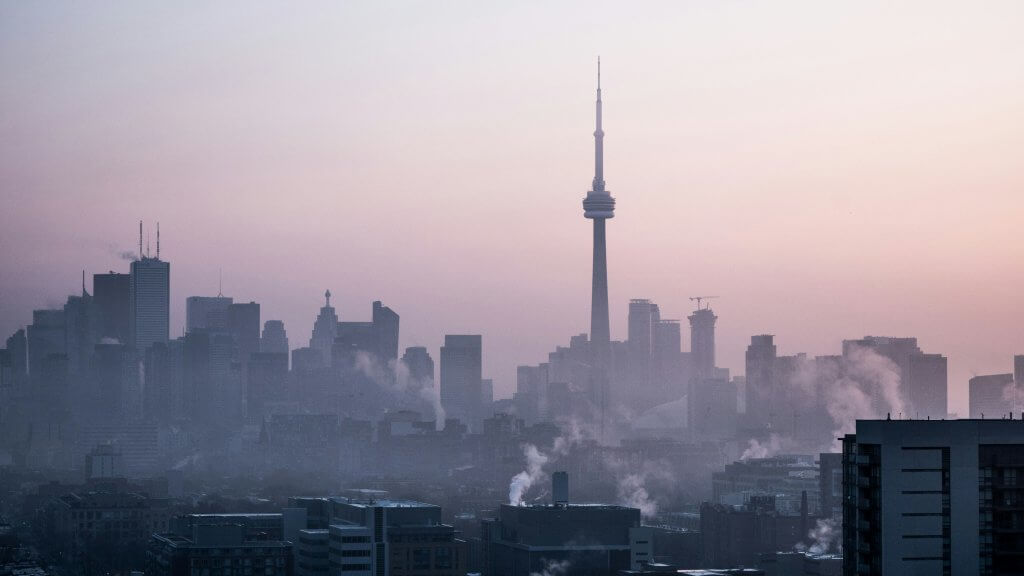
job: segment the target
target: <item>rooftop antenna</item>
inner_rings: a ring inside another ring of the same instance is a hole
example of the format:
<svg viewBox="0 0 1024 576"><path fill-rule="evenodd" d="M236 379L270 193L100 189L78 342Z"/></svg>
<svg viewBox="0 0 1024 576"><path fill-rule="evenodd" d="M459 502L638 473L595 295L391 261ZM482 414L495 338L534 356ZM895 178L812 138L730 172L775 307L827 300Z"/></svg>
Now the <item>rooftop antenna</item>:
<svg viewBox="0 0 1024 576"><path fill-rule="evenodd" d="M325 292L326 303L325 307L330 307L330 303L331 293L329 289Z"/></svg>
<svg viewBox="0 0 1024 576"><path fill-rule="evenodd" d="M83 268L82 273L82 295L84 296L86 295L85 276L85 271Z"/></svg>
<svg viewBox="0 0 1024 576"><path fill-rule="evenodd" d="M157 224L157 260L161 259L160 258L160 232L159 221Z"/></svg>
<svg viewBox="0 0 1024 576"><path fill-rule="evenodd" d="M146 246L146 258L150 258L150 253L151 233L149 233L148 235L147 233Z"/></svg>
<svg viewBox="0 0 1024 576"><path fill-rule="evenodd" d="M143 222L141 219L139 222L139 259L141 260L143 256Z"/></svg>
<svg viewBox="0 0 1024 576"><path fill-rule="evenodd" d="M222 290L222 268L219 268L218 273L218 297L223 297Z"/></svg>

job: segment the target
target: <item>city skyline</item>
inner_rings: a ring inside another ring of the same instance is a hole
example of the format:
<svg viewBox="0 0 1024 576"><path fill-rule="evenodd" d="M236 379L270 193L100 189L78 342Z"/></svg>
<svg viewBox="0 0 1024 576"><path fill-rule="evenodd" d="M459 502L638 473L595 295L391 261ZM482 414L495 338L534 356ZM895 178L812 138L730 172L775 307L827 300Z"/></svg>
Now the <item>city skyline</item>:
<svg viewBox="0 0 1024 576"><path fill-rule="evenodd" d="M187 295L215 296L219 269L224 269L224 293L241 302L256 301L301 342L311 327L324 289L332 289L341 320L366 320L366 303L381 299L403 315L402 347L424 345L435 354L445 334L480 333L485 337L484 376L495 378L498 396L512 392L516 365L534 363L588 325L589 236L579 221L578 203L589 173L593 57L604 56L610 175L623 195L609 244L611 339L625 339L628 299L652 298L668 319L690 314L690 295L717 293L719 363L739 374L750 335L773 332L781 353L829 354L842 340L866 335L917 336L924 347L949 356L950 409L965 415L969 376L1012 371L1009 358L1024 347L1018 325L1021 247L1011 225L1022 206L1011 193L1021 182L1014 169L1021 81L997 64L1022 50L1010 40L1011 3L985 14L943 4L922 14L922 4L895 9L892 27L874 31L915 74L903 78L871 52L859 57L846 30L826 43L827 29L787 31L824 42L818 55L801 55L767 30L729 21L728 9L683 7L682 31L654 25L649 42L636 42L629 26L606 38L572 29L579 44L552 57L489 44L473 59L402 18L393 31L407 33L381 61L394 63L420 44L439 48L366 84L368 70L313 59L303 68L293 57L319 53L290 35L310 21L290 15L278 35L291 40L292 57L258 62L242 50L266 34L275 11L263 8L202 66L175 51L185 40L180 35L162 44L145 32L176 32L173 14L91 12L77 33L39 7L5 7L3 68L12 71L0 88L11 131L0 157L5 203L0 250L7 272L0 284L0 330L7 335L31 320L31 309L58 306L77 289L81 272L128 271L117 253L132 249L135 221L162 222L164 256L171 263L171 336L181 334ZM199 81L202 90L186 91L180 107L131 81L144 62L115 51L113 66L96 78L85 74L123 43L149 51L168 67L154 85ZM477 13L500 39L513 21L536 16L536 8ZM311 106L276 108L285 95L254 78L262 64ZM948 45L945 34L961 27L988 34L973 46ZM655 75L651 60L660 47L685 80ZM693 32L698 23L727 26L732 47ZM907 46L897 32L915 16L933 24ZM40 83L50 88L42 104L14 90L15 82ZM340 69L362 83L354 95L321 74ZM210 30L196 32L199 47L209 42L231 14L214 12ZM731 53L732 61L693 51L699 38ZM457 110L442 105L452 93L478 101ZM387 8L354 7L359 18L386 18ZM83 53L66 51L78 33L94 42ZM133 98L116 111L106 102L112 91ZM324 49L334 41L316 26L313 43ZM616 12L607 6L589 19L606 24ZM846 108L826 102L853 87ZM45 41L24 36L42 26L54 33ZM847 6L841 15L855 22L865 14ZM958 67L955 81L942 76L948 63ZM387 170L388 159L401 155L401 170ZM543 28L544 47L554 42L555 30ZM918 108L912 104L925 94L940 96ZM765 48L764 63L754 65L754 48ZM93 36L110 27L119 32L107 40ZM447 13L424 10L423 17L443 20ZM359 113L373 116L379 128L358 120ZM94 111L101 124L76 115Z"/></svg>

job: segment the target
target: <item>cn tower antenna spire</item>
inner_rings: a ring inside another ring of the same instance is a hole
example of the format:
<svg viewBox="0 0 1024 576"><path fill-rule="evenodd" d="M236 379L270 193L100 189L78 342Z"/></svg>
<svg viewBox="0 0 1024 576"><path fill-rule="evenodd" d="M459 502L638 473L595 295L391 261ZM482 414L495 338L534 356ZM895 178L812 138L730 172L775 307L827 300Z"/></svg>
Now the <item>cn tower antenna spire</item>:
<svg viewBox="0 0 1024 576"><path fill-rule="evenodd" d="M598 57L597 66L596 114L595 129L594 135L595 139L595 173L592 190L596 193L603 193L605 184L603 177L603 138L604 134L602 126L602 110L600 57Z"/></svg>
<svg viewBox="0 0 1024 576"><path fill-rule="evenodd" d="M594 140L595 152L594 176L592 186L583 201L584 217L593 220L593 262L590 343L591 366L590 383L591 401L599 416L600 430L603 438L608 416L610 336L609 321L607 258L606 243L606 221L614 217L615 200L606 189L603 174L603 137L600 57L598 58Z"/></svg>

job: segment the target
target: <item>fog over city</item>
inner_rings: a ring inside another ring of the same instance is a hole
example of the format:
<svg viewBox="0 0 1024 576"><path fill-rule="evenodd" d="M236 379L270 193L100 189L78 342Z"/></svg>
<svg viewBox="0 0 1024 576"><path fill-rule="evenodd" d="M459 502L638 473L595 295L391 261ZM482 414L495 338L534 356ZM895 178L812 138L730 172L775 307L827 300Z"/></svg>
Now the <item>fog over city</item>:
<svg viewBox="0 0 1024 576"><path fill-rule="evenodd" d="M443 2L5 3L0 9L0 575L581 576L1024 573L1024 484L1024 330L1023 268L1024 4L1016 2Z"/></svg>

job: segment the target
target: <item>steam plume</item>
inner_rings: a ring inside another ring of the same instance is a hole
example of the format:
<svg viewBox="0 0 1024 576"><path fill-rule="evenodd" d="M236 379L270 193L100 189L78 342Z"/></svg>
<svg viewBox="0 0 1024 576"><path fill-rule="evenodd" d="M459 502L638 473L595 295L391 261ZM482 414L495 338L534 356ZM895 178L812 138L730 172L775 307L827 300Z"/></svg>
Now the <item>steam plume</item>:
<svg viewBox="0 0 1024 576"><path fill-rule="evenodd" d="M518 505L522 504L524 495L526 491L543 477L543 466L549 461L549 457L538 450L537 447L531 444L524 445L524 455L527 461L527 465L526 470L522 471L512 478L509 488L509 503L512 505Z"/></svg>

